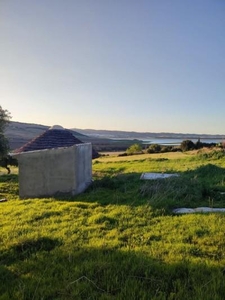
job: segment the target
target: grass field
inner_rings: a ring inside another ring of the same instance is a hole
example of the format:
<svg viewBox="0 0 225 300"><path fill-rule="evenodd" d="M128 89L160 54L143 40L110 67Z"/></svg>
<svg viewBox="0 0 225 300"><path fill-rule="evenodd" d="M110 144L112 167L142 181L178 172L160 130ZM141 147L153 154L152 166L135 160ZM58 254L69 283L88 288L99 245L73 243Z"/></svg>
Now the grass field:
<svg viewBox="0 0 225 300"><path fill-rule="evenodd" d="M9 201L0 203L1 210L0 219L1 234L0 239L0 299L122 299L205 299L224 299L225 283L225 215L221 213L174 215L171 209L179 207L196 207L200 206L225 207L225 157L222 152L206 151L187 153L171 153L155 155L141 155L126 157L104 156L93 161L93 185L84 193L76 197L20 200L18 196L18 180L17 169L13 169L12 175L0 175L0 198L5 198ZM180 177L149 181L140 181L141 172L177 172Z"/></svg>

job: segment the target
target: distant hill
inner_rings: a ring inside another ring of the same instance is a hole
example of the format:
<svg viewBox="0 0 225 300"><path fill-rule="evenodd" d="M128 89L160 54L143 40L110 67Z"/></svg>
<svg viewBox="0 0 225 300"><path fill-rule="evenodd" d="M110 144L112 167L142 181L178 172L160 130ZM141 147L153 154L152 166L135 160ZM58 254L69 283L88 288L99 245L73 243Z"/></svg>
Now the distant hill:
<svg viewBox="0 0 225 300"><path fill-rule="evenodd" d="M11 151L12 150L19 148L28 142L40 135L48 129L51 127L47 126L44 126L46 125L27 123L17 122L11 121L7 127L5 131L5 134L9 141ZM94 145L102 145L106 144L110 141L109 140L105 138L99 138L88 136L84 134L71 129L71 130L75 137L79 139L84 142L90 142Z"/></svg>
<svg viewBox="0 0 225 300"><path fill-rule="evenodd" d="M11 151L12 150L16 149L22 146L31 140L35 138L40 135L48 129L51 127L43 125L27 123L15 122L12 121L6 129L5 134L9 141ZM76 137L85 142L89 141L88 137L80 133L73 131L73 133Z"/></svg>
<svg viewBox="0 0 225 300"><path fill-rule="evenodd" d="M97 151L102 151L123 150L127 149L130 145L138 140L150 140L153 138L160 138L189 139L199 139L197 138L206 139L224 139L225 135L196 134L170 133L137 132L133 131L120 131L106 130L84 129L72 128L74 129L70 129L77 138L84 142L91 142ZM6 136L9 140L11 150L17 149L25 144L29 141L35 138L41 134L49 128L49 126L38 124L27 123L17 122L12 121L6 129L5 132Z"/></svg>
<svg viewBox="0 0 225 300"><path fill-rule="evenodd" d="M10 122L5 131L5 134L9 141L10 145L10 149L12 150L20 147L32 139L38 136L48 129L50 127L46 126L37 124L24 123L16 122L11 121L13 122Z"/></svg>
<svg viewBox="0 0 225 300"><path fill-rule="evenodd" d="M146 132L124 131L103 130L87 129L83 129L73 128L73 130L86 135L94 137L108 138L115 139L135 139L144 140L154 138L163 138L184 139L199 139L197 138L204 139L224 139L225 135L220 135L202 134L198 134L186 133L188 134L180 133L174 133L162 132L158 133L152 132Z"/></svg>

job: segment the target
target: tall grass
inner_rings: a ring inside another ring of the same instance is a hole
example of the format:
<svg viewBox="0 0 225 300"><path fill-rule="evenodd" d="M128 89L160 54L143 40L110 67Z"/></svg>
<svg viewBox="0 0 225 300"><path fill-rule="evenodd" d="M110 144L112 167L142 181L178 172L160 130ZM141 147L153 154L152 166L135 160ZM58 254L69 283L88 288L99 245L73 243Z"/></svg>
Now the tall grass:
<svg viewBox="0 0 225 300"><path fill-rule="evenodd" d="M167 154L165 158L152 155L134 157L132 161L128 158L119 161L115 158L100 158L94 161L93 166L94 183L86 192L76 197L66 198L33 199L19 200L17 174L0 176L0 195L9 201L0 203L1 208L0 221L1 232L0 239L0 299L150 299L224 299L225 282L224 278L225 268L225 215L220 213L180 215L172 214L172 208L184 206L191 207L212 205L225 207L224 184L224 172L225 160L223 154L219 157L213 155L205 157L200 154L185 154L175 158ZM145 181L140 180L140 173L147 172L177 172L181 176L167 180Z"/></svg>

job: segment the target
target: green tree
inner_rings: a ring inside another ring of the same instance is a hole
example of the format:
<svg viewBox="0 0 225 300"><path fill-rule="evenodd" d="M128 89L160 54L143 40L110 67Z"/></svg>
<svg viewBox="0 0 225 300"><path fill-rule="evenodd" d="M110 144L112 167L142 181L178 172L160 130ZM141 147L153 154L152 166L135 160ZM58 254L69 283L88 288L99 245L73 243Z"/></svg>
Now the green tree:
<svg viewBox="0 0 225 300"><path fill-rule="evenodd" d="M126 153L130 155L135 154L142 153L142 149L141 145L136 143L136 144L131 145L126 151Z"/></svg>
<svg viewBox="0 0 225 300"><path fill-rule="evenodd" d="M4 109L0 106L0 158L4 157L7 153L9 150L9 146L7 138L5 136L4 132L5 128L9 122L11 117L9 111Z"/></svg>
<svg viewBox="0 0 225 300"><path fill-rule="evenodd" d="M197 142L195 144L196 149L200 149L203 148L203 144L200 140L200 137Z"/></svg>
<svg viewBox="0 0 225 300"><path fill-rule="evenodd" d="M186 140L182 141L182 142L180 146L181 150L184 151L194 150L195 148L195 144L190 140Z"/></svg>
<svg viewBox="0 0 225 300"><path fill-rule="evenodd" d="M147 152L150 153L159 153L161 150L161 146L158 144L152 144L148 147Z"/></svg>

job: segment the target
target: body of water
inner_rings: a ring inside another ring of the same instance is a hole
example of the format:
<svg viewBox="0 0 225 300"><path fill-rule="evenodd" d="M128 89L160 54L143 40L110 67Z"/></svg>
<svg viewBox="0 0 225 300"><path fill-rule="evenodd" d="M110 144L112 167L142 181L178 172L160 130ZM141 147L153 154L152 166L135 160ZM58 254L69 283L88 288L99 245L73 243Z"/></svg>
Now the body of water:
<svg viewBox="0 0 225 300"><path fill-rule="evenodd" d="M184 139L168 138L154 138L147 140L143 139L143 144L151 144L168 145L174 146L179 145L181 144L183 140L187 140L188 139ZM220 143L224 141L221 139L200 139L200 142L205 143ZM194 143L195 143L199 140L197 139L189 139Z"/></svg>

